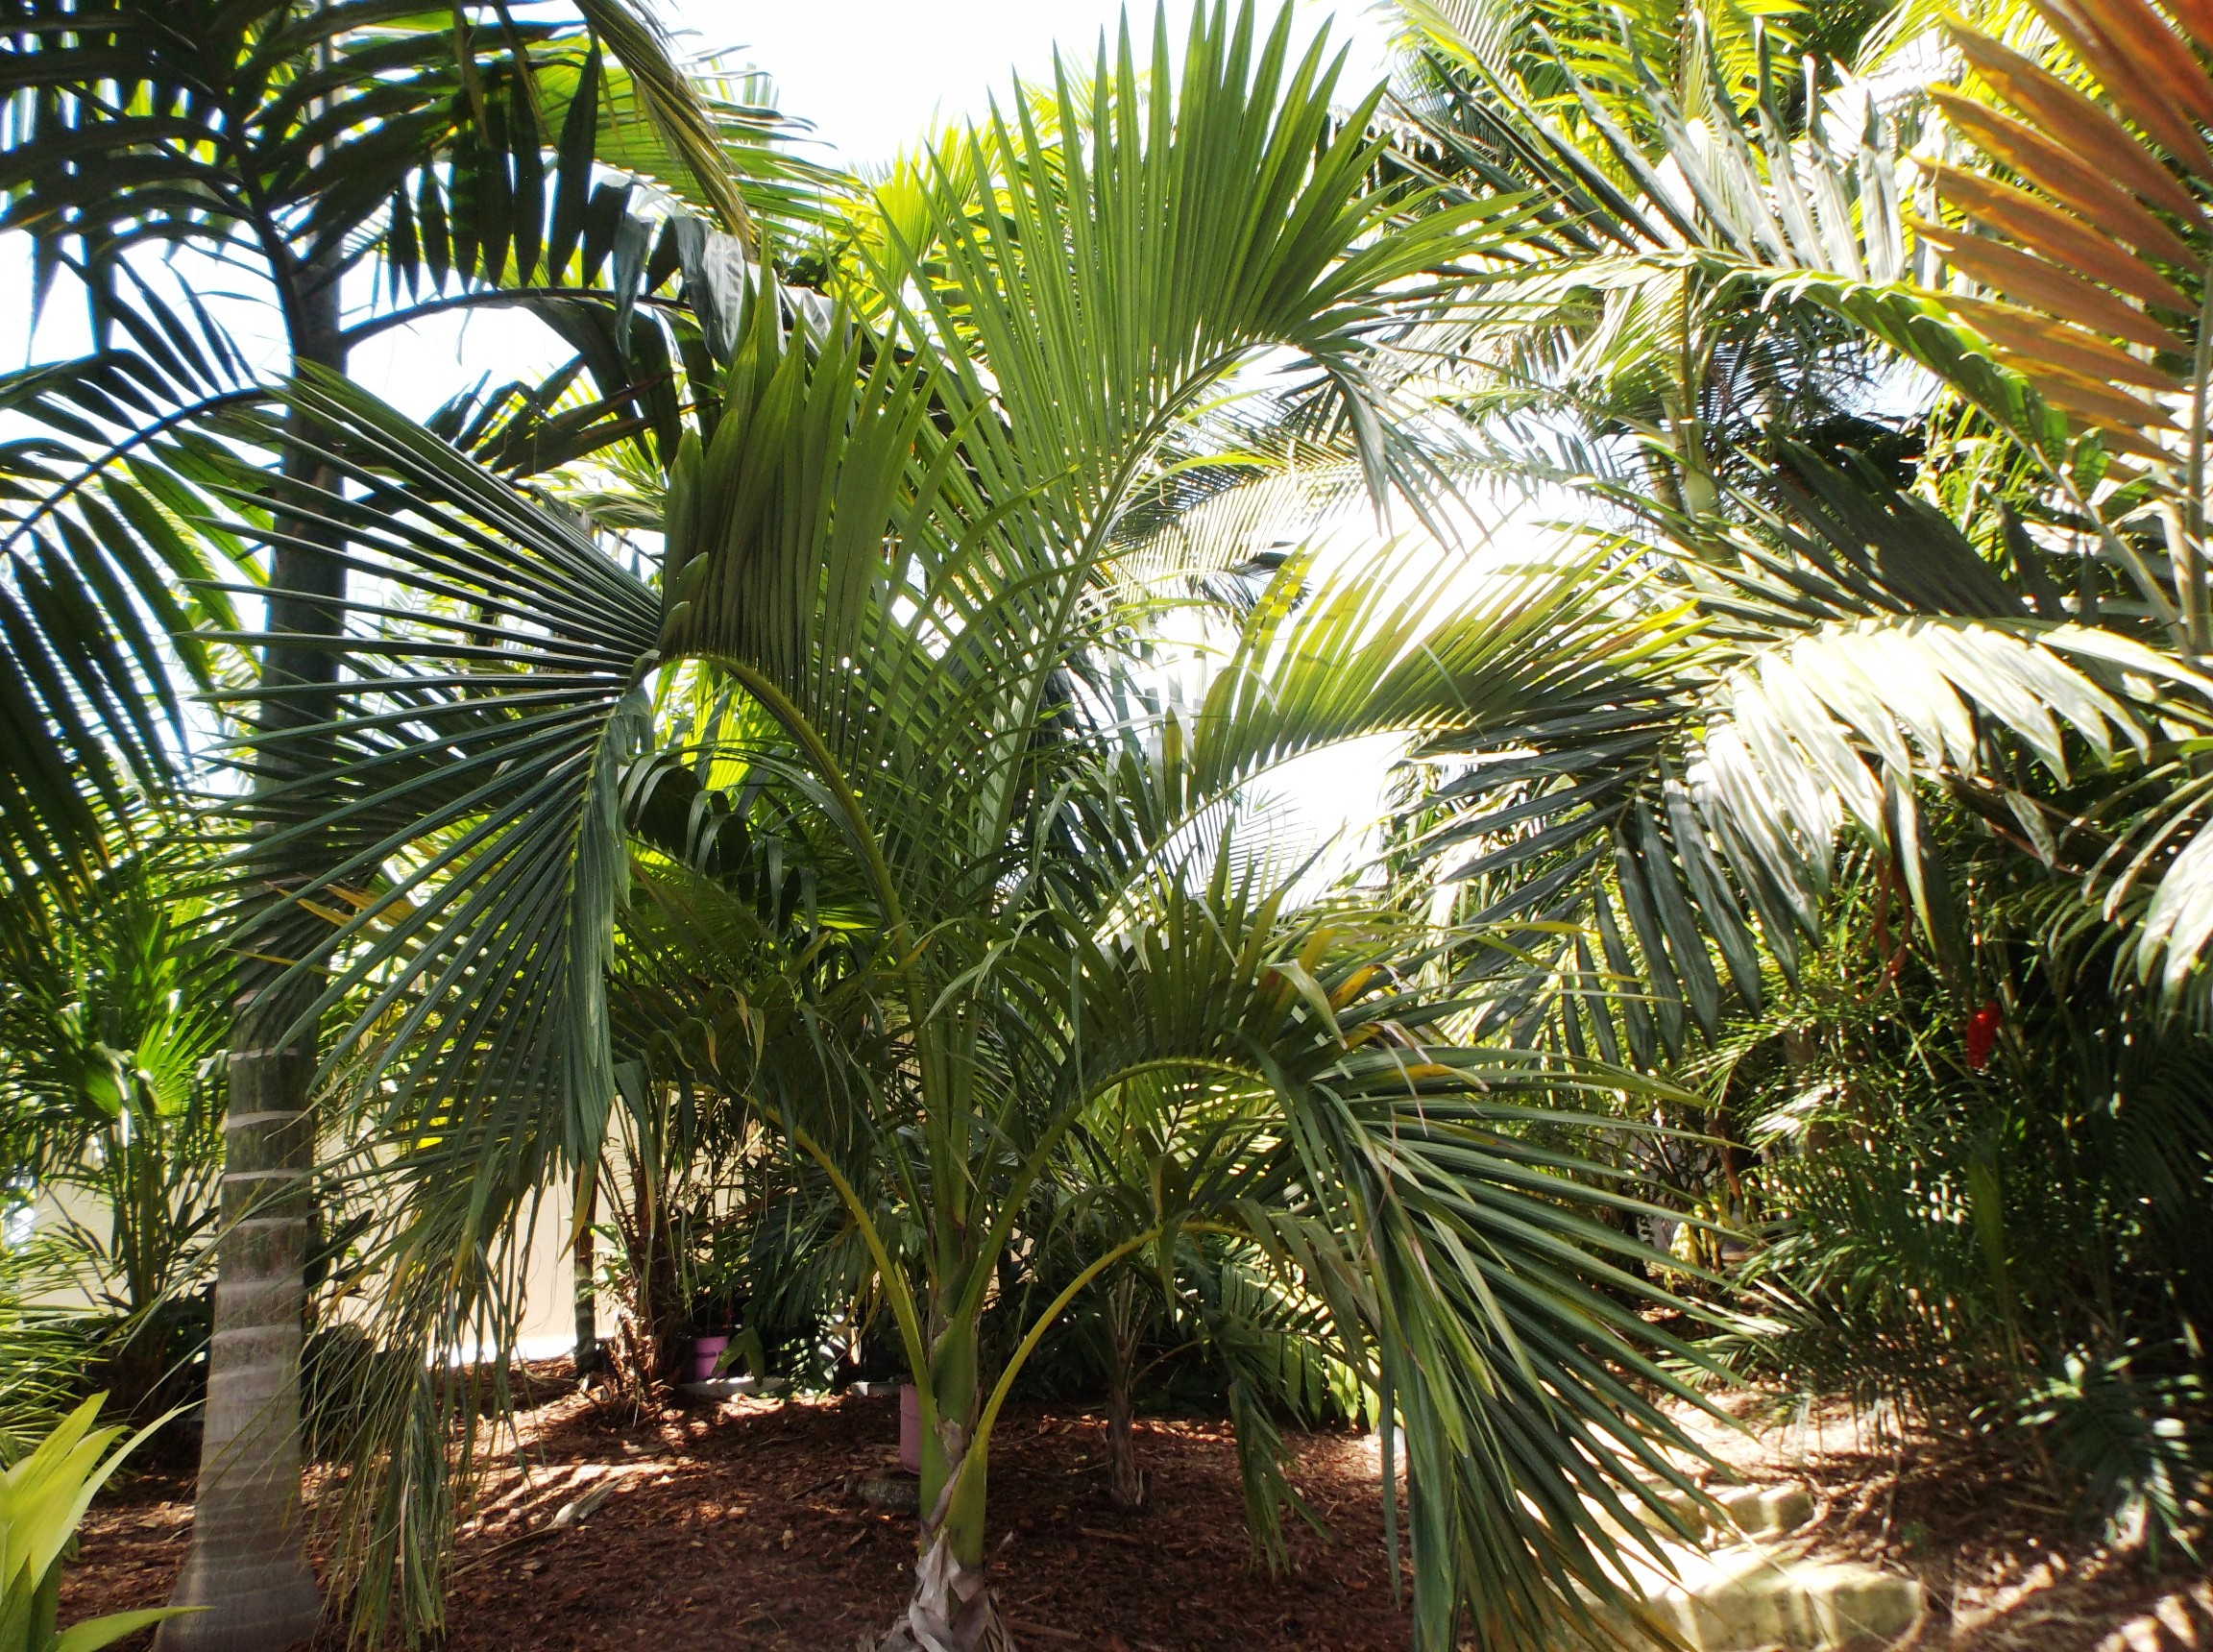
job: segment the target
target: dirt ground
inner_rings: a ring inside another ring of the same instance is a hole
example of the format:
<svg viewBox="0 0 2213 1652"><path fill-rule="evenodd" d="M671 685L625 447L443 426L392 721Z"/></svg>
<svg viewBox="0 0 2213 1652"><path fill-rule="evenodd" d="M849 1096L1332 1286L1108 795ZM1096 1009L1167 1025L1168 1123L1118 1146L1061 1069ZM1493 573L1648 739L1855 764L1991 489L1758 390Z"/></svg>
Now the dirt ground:
<svg viewBox="0 0 2213 1652"><path fill-rule="evenodd" d="M905 1596L912 1555L912 1517L871 1508L857 1482L891 1462L897 1421L889 1398L737 1402L633 1421L569 1395L525 1413L520 1428L531 1468L492 1483L462 1540L450 1606L449 1652L599 1652L619 1648L846 1652L889 1622ZM1329 1535L1289 1518L1295 1569L1279 1580L1250 1569L1234 1453L1226 1422L1157 1419L1139 1421L1151 1505L1135 1515L1115 1511L1104 1494L1104 1422L1081 1412L1033 1407L1009 1412L993 1453L993 1586L1027 1652L1077 1645L1111 1652L1398 1652L1409 1630L1392 1599L1380 1541L1380 1481L1373 1439L1350 1434L1293 1435L1294 1482ZM1806 1553L1874 1561L1922 1577L1931 1612L1910 1644L1958 1652L2176 1652L2213 1647L2213 1590L2199 1567L2157 1572L2101 1548L2027 1462L2006 1463L1959 1443L1921 1441L1899 1452L1836 1411L1745 1436L1709 1428L1714 1448L1744 1480L1803 1482L1816 1497L1816 1521L1789 1545ZM64 1579L62 1620L162 1600L182 1557L191 1517L182 1483L147 1475L111 1491L88 1518L80 1562ZM556 1511L586 1496L598 1501L582 1522L556 1529Z"/></svg>

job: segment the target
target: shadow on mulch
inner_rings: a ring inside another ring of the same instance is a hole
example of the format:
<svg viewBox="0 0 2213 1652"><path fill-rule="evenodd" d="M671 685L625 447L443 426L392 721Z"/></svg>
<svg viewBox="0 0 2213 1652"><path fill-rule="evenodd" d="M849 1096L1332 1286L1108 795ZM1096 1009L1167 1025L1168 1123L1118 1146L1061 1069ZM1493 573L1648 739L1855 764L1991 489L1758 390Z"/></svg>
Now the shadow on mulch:
<svg viewBox="0 0 2213 1652"><path fill-rule="evenodd" d="M459 1547L444 1652L588 1652L633 1647L670 1652L847 1652L887 1627L908 1595L913 1518L872 1509L856 1494L860 1479L889 1465L897 1423L892 1400L745 1401L630 1422L568 1393L518 1420L532 1470L493 1479ZM1380 1543L1379 1481L1373 1439L1344 1434L1290 1435L1295 1484L1331 1537L1286 1518L1295 1569L1281 1580L1250 1570L1234 1447L1225 1423L1152 1419L1138 1424L1152 1501L1135 1516L1112 1509L1105 1494L1104 1422L1090 1416L1042 1406L1008 1413L992 1454L992 1581L1025 1652L1082 1647L1102 1652L1399 1652L1409 1626L1392 1602ZM1932 1609L1910 1644L1921 1652L2197 1652L2213 1645L2213 1590L2199 1567L2152 1572L2079 1526L2030 1460L1968 1441L1913 1440L1903 1453L1878 1446L1835 1407L1812 1427L1710 1433L1711 1445L1751 1481L1796 1480L1814 1492L1816 1520L1787 1544L1827 1559L1849 1556L1918 1574ZM189 1479L145 1473L110 1489L87 1519L80 1563L64 1574L62 1620L162 1601L190 1536ZM580 1525L552 1526L563 1504L603 1498ZM1747 1394L1731 1404L1753 1416L1761 1400Z"/></svg>
<svg viewBox="0 0 2213 1652"><path fill-rule="evenodd" d="M660 1652L846 1652L888 1626L907 1597L913 1556L913 1517L871 1509L852 1488L892 1458L897 1416L891 1400L748 1401L621 1426L572 1397L527 1413L520 1426L535 1462L527 1484L514 1471L486 1489L482 1518L461 1543L450 1603L448 1652L566 1652L649 1646ZM1295 1484L1329 1537L1287 1516L1294 1569L1282 1579L1251 1569L1233 1443L1225 1422L1141 1420L1138 1430L1150 1504L1136 1515L1115 1510L1105 1495L1104 1422L1081 1414L1032 1406L1004 1415L992 1457L992 1576L1002 1608L1028 1652L1081 1645L1109 1652L1382 1651L1406 1645L1408 1620L1392 1603L1380 1535L1379 1482L1372 1439L1346 1434L1290 1435ZM143 1476L103 1500L87 1522L80 1563L64 1578L62 1620L161 1601L183 1556L191 1518L181 1481ZM553 1530L557 1509L602 1485L612 1488L584 1522Z"/></svg>

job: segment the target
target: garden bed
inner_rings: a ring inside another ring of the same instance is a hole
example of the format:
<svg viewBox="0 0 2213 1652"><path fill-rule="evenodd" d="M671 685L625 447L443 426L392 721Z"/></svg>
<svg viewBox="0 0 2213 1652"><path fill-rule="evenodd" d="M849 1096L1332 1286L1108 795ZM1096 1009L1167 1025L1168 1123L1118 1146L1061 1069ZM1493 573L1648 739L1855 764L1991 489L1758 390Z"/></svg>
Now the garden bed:
<svg viewBox="0 0 2213 1652"><path fill-rule="evenodd" d="M589 1652L619 1648L845 1652L888 1623L907 1594L912 1552L912 1518L869 1507L858 1484L892 1459L897 1411L891 1398L738 1400L636 1420L567 1394L523 1414L520 1427L534 1468L495 1480L462 1543L451 1600L449 1652ZM1026 1652L1081 1646L1110 1652L1400 1651L1407 1620L1393 1604L1380 1543L1379 1475L1372 1438L1343 1433L1290 1435L1295 1484L1329 1535L1287 1519L1295 1569L1281 1580L1250 1569L1233 1445L1223 1421L1146 1418L1137 1426L1153 1494L1145 1512L1126 1515L1106 1499L1103 1420L1077 1409L1014 1407L993 1452L993 1581ZM2189 1574L2151 1574L2073 1526L2030 1466L1931 1441L1901 1454L1875 1445L1836 1411L1805 1427L1714 1440L1747 1480L1796 1480L1814 1494L1816 1519L1788 1546L1815 1556L1862 1558L1920 1576L1932 1613L1915 1644L1984 1652L2128 1652L2213 1644L2213 1594ZM64 1584L62 1619L162 1600L182 1558L191 1519L183 1483L148 1474L111 1491L86 1523L83 1557ZM554 1529L558 1510L585 1499L596 1505L580 1523Z"/></svg>
<svg viewBox="0 0 2213 1652"><path fill-rule="evenodd" d="M631 1424L570 1397L524 1414L521 1431L538 1460L527 1489L514 1472L487 1488L487 1518L463 1538L450 1606L450 1652L655 1647L851 1652L864 1632L884 1629L906 1599L912 1565L912 1517L870 1508L856 1482L895 1458L895 1400L735 1400ZM992 1461L993 1573L1003 1608L1025 1644L1160 1652L1310 1648L1400 1652L1408 1623L1392 1603L1380 1539L1379 1483L1372 1439L1351 1434L1291 1435L1295 1484L1330 1536L1288 1518L1295 1571L1281 1580L1250 1569L1235 1456L1226 1422L1141 1419L1138 1446L1152 1484L1149 1508L1134 1515L1114 1510L1105 1495L1104 1420L1079 1411L1015 1406L1003 1421ZM63 1618L160 1601L182 1559L190 1519L179 1483L145 1476L106 1498L87 1522L82 1561L65 1582ZM552 1531L557 1510L602 1484L613 1488L580 1524Z"/></svg>

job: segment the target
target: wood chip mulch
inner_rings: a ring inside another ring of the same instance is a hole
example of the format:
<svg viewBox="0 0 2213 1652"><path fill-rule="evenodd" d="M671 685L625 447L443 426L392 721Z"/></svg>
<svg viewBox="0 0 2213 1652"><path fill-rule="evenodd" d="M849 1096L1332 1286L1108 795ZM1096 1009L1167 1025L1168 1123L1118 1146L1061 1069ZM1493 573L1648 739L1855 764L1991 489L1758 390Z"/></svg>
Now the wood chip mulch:
<svg viewBox="0 0 2213 1652"><path fill-rule="evenodd" d="M913 1552L913 1518L870 1507L858 1488L890 1465L897 1423L891 1399L745 1401L641 1419L602 1411L562 1386L520 1420L527 1475L513 1468L490 1481L459 1545L444 1651L849 1652L883 1631L906 1599ZM1373 1438L1341 1433L1289 1435L1295 1484L1329 1535L1287 1516L1294 1568L1280 1579L1251 1569L1233 1443L1220 1421L1141 1420L1137 1428L1152 1493L1145 1511L1121 1513L1105 1496L1104 1422L1084 1413L1036 1405L1009 1412L992 1454L993 1583L1023 1652L1083 1647L1105 1652L1400 1652L1409 1624L1392 1603L1380 1539L1380 1483ZM1814 1493L1816 1519L1782 1546L1819 1558L1855 1558L1919 1575L1932 1611L1909 1643L1918 1652L2175 1652L2213 1647L2213 1591L2202 1565L2174 1554L2161 1568L2103 1547L2029 1462L1962 1441L1911 1438L1903 1451L1870 1439L1839 1407L1810 1426L1711 1432L1708 1443L1748 1481L1797 1481ZM163 1601L184 1555L191 1520L189 1479L147 1473L109 1489L87 1518L80 1560L64 1576L61 1621ZM582 1523L556 1527L559 1509L591 1504ZM1731 1408L1755 1416L1758 1397L1743 1396ZM318 1652L343 1652L333 1632Z"/></svg>
<svg viewBox="0 0 2213 1652"><path fill-rule="evenodd" d="M532 1469L492 1482L460 1543L450 1598L446 1652L581 1652L650 1646L657 1652L849 1652L888 1625L909 1593L914 1518L870 1507L858 1487L895 1457L896 1409L890 1398L734 1402L629 1424L572 1396L525 1414L520 1432ZM992 1575L1000 1605L1026 1652L1082 1646L1108 1652L1397 1652L1408 1642L1408 1619L1393 1603L1381 1541L1380 1482L1373 1438L1350 1434L1290 1435L1295 1485L1328 1535L1286 1515L1293 1568L1279 1579L1251 1567L1234 1448L1226 1422L1141 1419L1138 1446L1149 1477L1149 1506L1132 1515L1106 1498L1103 1421L1062 1409L1018 1406L1003 1417L991 1462ZM190 1537L186 1485L146 1476L106 1496L87 1521L80 1561L64 1577L62 1621L163 1600ZM583 1521L554 1528L562 1505L596 1501Z"/></svg>

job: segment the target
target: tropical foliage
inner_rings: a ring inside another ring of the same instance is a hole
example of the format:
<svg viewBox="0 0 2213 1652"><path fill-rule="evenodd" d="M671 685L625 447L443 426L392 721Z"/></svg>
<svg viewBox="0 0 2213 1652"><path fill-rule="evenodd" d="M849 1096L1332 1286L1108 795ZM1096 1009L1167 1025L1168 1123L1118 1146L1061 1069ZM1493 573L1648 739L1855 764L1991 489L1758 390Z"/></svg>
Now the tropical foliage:
<svg viewBox="0 0 2213 1652"><path fill-rule="evenodd" d="M117 1613L58 1630L60 1575L79 1524L98 1491L150 1429L116 1446L122 1427L94 1428L103 1397L95 1395L65 1417L25 1457L0 1472L0 1647L9 1652L93 1652L173 1616L167 1608Z"/></svg>
<svg viewBox="0 0 2213 1652"><path fill-rule="evenodd" d="M163 1390L179 1392L205 1348L204 1274L217 1216L216 1179L222 1158L221 975L207 938L194 936L195 904L161 864L175 854L157 847L107 869L76 911L63 912L30 889L18 890L0 924L8 985L0 993L0 1101L13 1140L10 1167L84 1214L59 1211L36 1249L44 1275L55 1286L88 1285L87 1321L79 1329L109 1363L107 1385L126 1411L147 1406Z"/></svg>
<svg viewBox="0 0 2213 1652"><path fill-rule="evenodd" d="M1501 469L1569 487L1606 511L1614 554L1703 620L1626 695L1437 744L1464 760L1422 804L1433 850L1476 838L1470 901L1572 925L1522 999L1529 1032L1673 1072L1707 1094L1684 1122L1719 1139L1671 1164L1701 1209L1774 1231L1746 1266L1747 1283L1781 1293L1795 1329L1752 1355L1815 1388L1852 1387L1963 1421L2028 1421L2127 1528L2152 1536L2191 1519L2205 1308L2188 1237L2206 1210L2205 1092L2183 1074L2204 1020L2197 749L2207 713L2201 610L2204 430L2203 47L2194 14L2122 1L2008 8L1923 40L1956 74L1925 96L1821 63L1784 79L1786 18L1741 52L1690 17L1681 51L1586 55L1561 37L1514 58L1476 9L1408 8L1421 64L1407 110L1423 165L1462 177L1525 177L1587 209L1562 221L1562 258L1506 285L1456 344L1474 366L1454 393L1480 414ZM1879 64L1922 19L1904 7L1860 46ZM2157 1303L2113 1288L2124 1277L2159 1280ZM1593 996L1593 984L1630 980L1641 994Z"/></svg>
<svg viewBox="0 0 2213 1652"><path fill-rule="evenodd" d="M433 1630L456 1509L512 1345L525 1236L557 1188L596 1196L644 1394L697 1317L742 1324L744 1359L826 1377L840 1346L905 1370L925 1421L917 1580L888 1648L1005 1645L985 1570L992 1431L1023 1388L1095 1381L1116 1420L1116 1494L1143 1497L1127 1421L1150 1372L1197 1383L1234 1420L1257 1559L1281 1565L1285 1422L1358 1416L1407 1450L1416 1643L1534 1646L1628 1634L1620 1532L1667 1524L1671 1398L1732 1373L2031 1438L2125 1539L2187 1540L2201 1515L2208 1211L2206 738L2213 717L2205 519L2213 43L2195 9L2119 0L1992 4L1941 28L1921 8L1406 3L1393 87L1346 87L1325 46L1246 6L1106 45L863 184L796 160L760 83L676 66L644 13L583 0L423 19L372 7L15 8L3 186L42 272L89 295L99 353L16 375L0 700L26 760L0 799L0 872L27 936L5 1032L16 1159L49 1178L97 1133L131 1310L173 1299L205 1232L216 1001L236 1004L228 1203L294 1236L217 1268L296 1333L313 1197L339 1201L370 1326L318 1342L315 1446L348 1460L325 1517L360 1632ZM359 345L437 313L498 304L528 312L571 358L415 418L345 377ZM1303 842L1279 791L1301 762L1382 741L1404 761L1379 853ZM138 250L251 268L284 343L274 377ZM298 1355L265 1359L254 1531L289 1551ZM154 879L181 784L198 793L197 881Z"/></svg>

